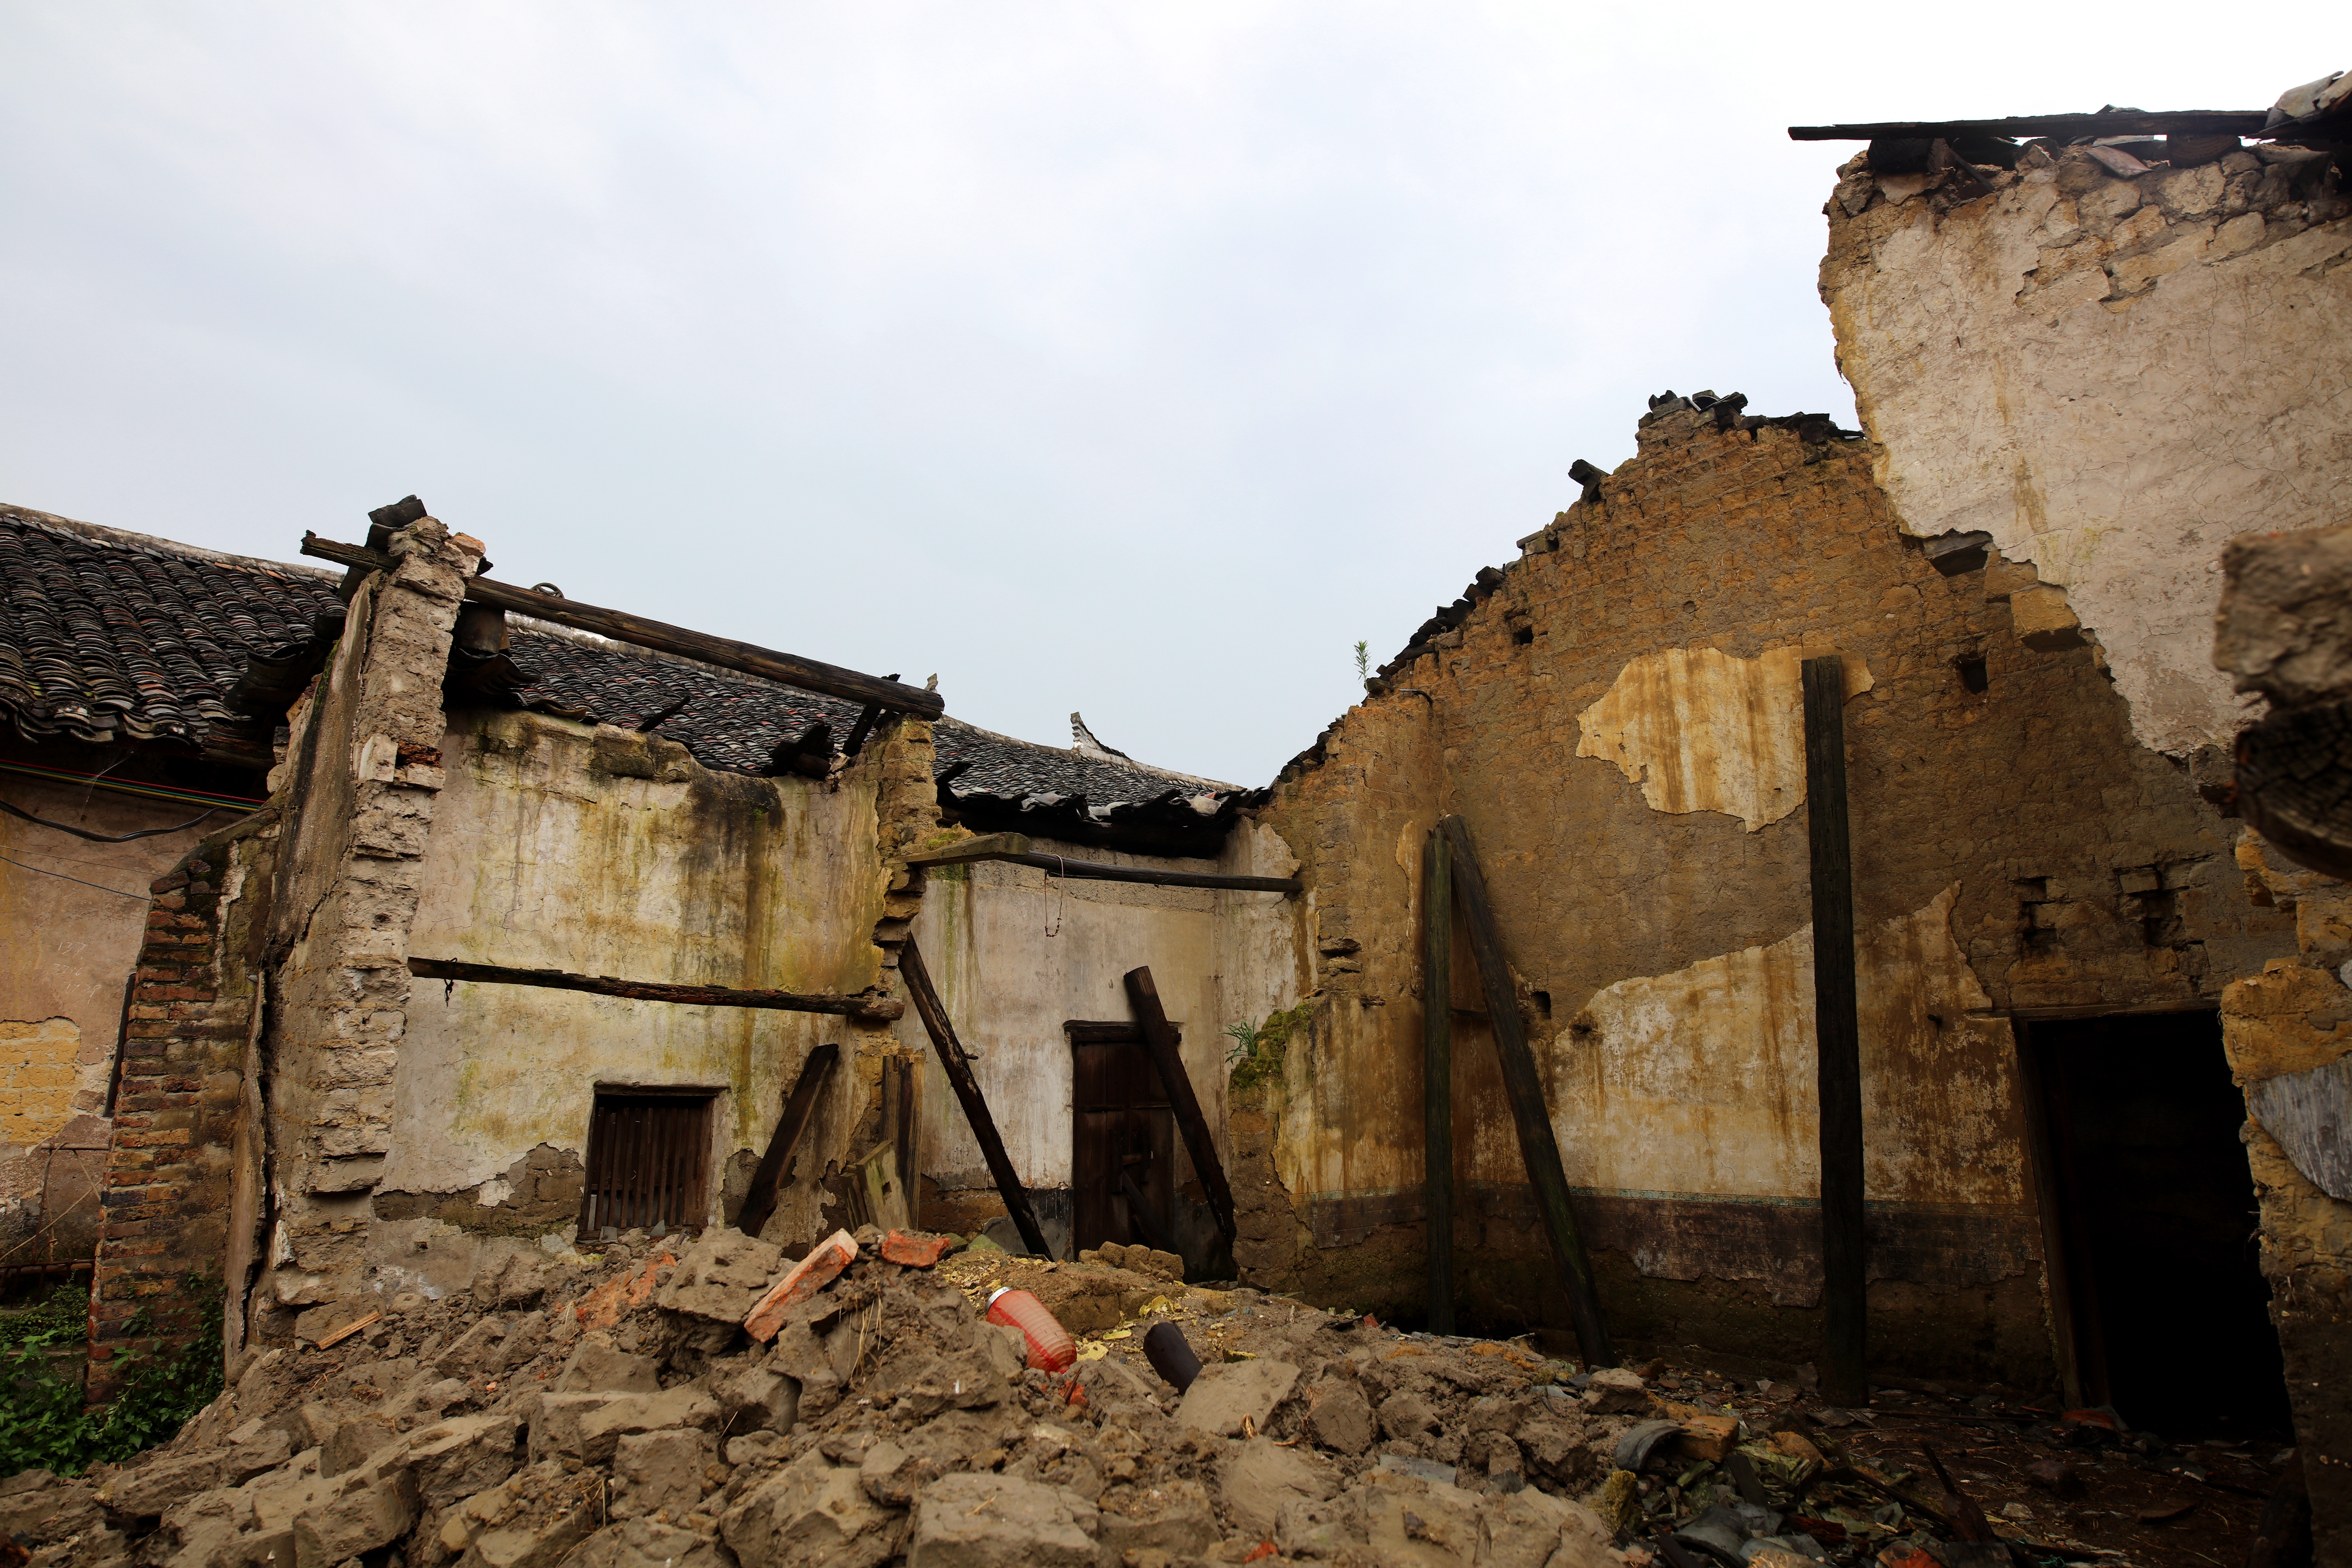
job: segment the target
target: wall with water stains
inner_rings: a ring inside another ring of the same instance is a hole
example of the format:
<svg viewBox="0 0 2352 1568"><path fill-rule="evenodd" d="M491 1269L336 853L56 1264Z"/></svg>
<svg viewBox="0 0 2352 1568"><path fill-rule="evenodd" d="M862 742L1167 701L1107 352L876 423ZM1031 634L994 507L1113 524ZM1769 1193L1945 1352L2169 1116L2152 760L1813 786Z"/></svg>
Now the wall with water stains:
<svg viewBox="0 0 2352 1568"><path fill-rule="evenodd" d="M1639 452L1475 587L1465 616L1417 647L1281 781L1264 816L1300 858L1318 1001L1311 1040L1234 1123L1277 1197L1250 1221L1255 1270L1328 1298L1413 1312L1421 1300L1423 970L1418 955L1421 842L1441 814L1464 816L1491 890L1517 995L1612 1324L1624 1338L1807 1359L1819 1298L1810 906L1799 664L1832 652L1843 659L1864 1058L1873 1310L1882 1339L1923 1371L2048 1381L2053 1366L2014 1020L2056 1010L2216 1006L2222 981L2293 949L2285 921L2242 903L2227 824L2133 734L2125 702L2082 638L2049 638L2017 605L2037 577L1985 553L1938 562L1895 525L1865 442L1807 425L1714 416L1678 401L1643 420ZM1467 1315L1492 1327L1562 1323L1464 934L1452 985L1461 1280Z"/></svg>
<svg viewBox="0 0 2352 1568"><path fill-rule="evenodd" d="M929 872L913 934L961 1040L978 1057L972 1067L1015 1169L1034 1195L1041 1220L1058 1255L1066 1255L1074 1150L1073 1063L1065 1022L1130 1020L1124 974L1149 965L1169 1017L1180 1026L1184 1064L1224 1163L1233 1161L1225 1095L1230 1025L1258 1022L1296 1002L1306 978L1295 901L1279 893L1171 888L1062 879L1033 868L985 862ZM961 1110L940 1072L925 1071L921 1141L925 1224L969 1230L1003 1209ZM1180 859L1035 840L1038 852L1173 870L1287 877L1294 861L1278 836L1246 823L1230 836L1219 859ZM1197 1173L1180 1139L1175 1151L1180 1223L1203 1246L1206 1219ZM898 1027L909 1050L930 1054L921 1026L911 1013Z"/></svg>
<svg viewBox="0 0 2352 1568"><path fill-rule="evenodd" d="M685 984L853 994L881 983L883 952L873 939L887 891L876 804L887 739L835 779L756 778L707 770L677 743L521 711L453 714L409 950L413 956ZM887 1045L887 1027L827 1015L637 1001L523 985L416 980L410 991L393 1116L399 1129L373 1201L382 1265L440 1286L470 1279L476 1234L566 1229L578 1215L580 1171L596 1087L690 1087L715 1093L708 1189L716 1219L769 1138L803 1059L824 1042L844 1046L779 1212L793 1236L814 1235L821 1195L812 1176L843 1157L869 1094L856 1069L861 1046Z"/></svg>

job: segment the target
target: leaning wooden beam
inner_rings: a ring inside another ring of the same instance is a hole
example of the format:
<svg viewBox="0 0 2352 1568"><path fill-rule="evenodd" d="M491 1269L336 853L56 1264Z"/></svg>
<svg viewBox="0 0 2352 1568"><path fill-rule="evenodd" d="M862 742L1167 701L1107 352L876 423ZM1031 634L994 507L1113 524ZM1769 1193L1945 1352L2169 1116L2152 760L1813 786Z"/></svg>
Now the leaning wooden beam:
<svg viewBox="0 0 2352 1568"><path fill-rule="evenodd" d="M1987 135L2021 139L2125 136L2133 134L2261 136L2268 111L2194 110L2157 112L2125 110L1932 122L1885 122L1789 127L1789 135L1795 141L1927 140Z"/></svg>
<svg viewBox="0 0 2352 1568"><path fill-rule="evenodd" d="M1032 851L1029 837L1015 832L981 836L939 850L908 857L908 866L939 867L989 861L1030 866L1075 879L1104 880L1158 886L1276 892L1294 895L1304 889L1299 879L1183 872L1088 861Z"/></svg>
<svg viewBox="0 0 2352 1568"><path fill-rule="evenodd" d="M1823 1275L1823 1339L1819 1392L1830 1403L1851 1407L1866 1403L1866 1252L1864 1233L1864 1158L1850 849L1843 717L1844 683L1838 656L1806 659L1801 666L1816 1006L1821 1215Z"/></svg>
<svg viewBox="0 0 2352 1568"><path fill-rule="evenodd" d="M935 1052L961 1104L1007 1210L1030 1253L1044 1258L1052 1256L1027 1194L1011 1162L971 1068L931 982L914 940L910 936L900 949L899 972L935 1048Z"/></svg>
<svg viewBox="0 0 2352 1568"><path fill-rule="evenodd" d="M1179 1127L1208 1198L1213 1216L1229 1247L1237 1236L1234 1198L1204 1116L1181 1058L1178 1034L1167 1017L1149 966L1128 972L1123 980L1147 1048L1168 1094Z"/></svg>
<svg viewBox="0 0 2352 1568"><path fill-rule="evenodd" d="M816 1047L803 1061L796 1082L782 1109L771 1141L754 1173L735 1226L748 1236L757 1237L772 1216L799 1142L813 1117L819 1094L839 1058L839 1047L834 1043Z"/></svg>
<svg viewBox="0 0 2352 1568"><path fill-rule="evenodd" d="M903 1017L906 1005L898 999L877 994L825 994L628 981L607 976L589 976L546 969L523 969L412 956L407 966L417 978L545 987L624 998L693 1005L732 1006L846 1016L883 1023Z"/></svg>
<svg viewBox="0 0 2352 1568"><path fill-rule="evenodd" d="M1450 872L1455 899L1465 913L1523 1158L1568 1302L1581 1352L1589 1367L1614 1365L1617 1358L1601 1313L1591 1268L1571 1209L1563 1164L1531 1053L1486 887L1463 818L1451 815L1439 823L1452 850Z"/></svg>
<svg viewBox="0 0 2352 1568"><path fill-rule="evenodd" d="M1429 1331L1444 1335L1454 1332L1454 1287L1453 1234L1454 1192L1451 1079L1451 964L1453 913L1450 842L1443 832L1433 829L1424 843L1423 895L1425 1190Z"/></svg>
<svg viewBox="0 0 2352 1568"><path fill-rule="evenodd" d="M930 719L944 711L944 700L938 693L817 661L487 579L473 578L465 584L465 598L547 621L827 695ZM389 571L396 562L383 552L324 540L306 531L301 548L302 554L356 567Z"/></svg>

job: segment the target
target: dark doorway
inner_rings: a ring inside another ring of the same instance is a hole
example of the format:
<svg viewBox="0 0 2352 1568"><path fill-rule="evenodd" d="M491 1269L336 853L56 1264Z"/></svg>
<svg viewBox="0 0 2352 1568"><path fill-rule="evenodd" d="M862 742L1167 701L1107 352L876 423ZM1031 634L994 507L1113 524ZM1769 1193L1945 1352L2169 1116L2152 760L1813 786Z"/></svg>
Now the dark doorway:
<svg viewBox="0 0 2352 1568"><path fill-rule="evenodd" d="M583 1238L638 1227L658 1233L700 1229L706 1223L713 1089L598 1089L591 1119L580 1229Z"/></svg>
<svg viewBox="0 0 2352 1568"><path fill-rule="evenodd" d="M2045 1111L2051 1166L2043 1195L2056 1204L2063 1272L2083 1397L2091 1405L2110 1404L2127 1423L2183 1439L2284 1435L2291 1429L2279 1347L2267 1313L2270 1289L2258 1269L2256 1200L2240 1131L2246 1111L2223 1055L2218 1014L2199 1011L2030 1023L2026 1036Z"/></svg>
<svg viewBox="0 0 2352 1568"><path fill-rule="evenodd" d="M1097 1247L1107 1241L1180 1252L1172 1237L1175 1131L1172 1108L1138 1027L1130 1023L1074 1021L1065 1026L1071 1043L1074 1070L1073 1250Z"/></svg>

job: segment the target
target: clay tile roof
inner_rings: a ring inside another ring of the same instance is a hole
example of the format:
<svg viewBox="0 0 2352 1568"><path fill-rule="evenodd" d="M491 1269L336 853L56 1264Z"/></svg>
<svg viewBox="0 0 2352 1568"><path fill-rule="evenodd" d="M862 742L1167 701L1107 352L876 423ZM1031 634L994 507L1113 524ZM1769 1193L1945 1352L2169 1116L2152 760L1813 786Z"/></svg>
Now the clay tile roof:
<svg viewBox="0 0 2352 1568"><path fill-rule="evenodd" d="M233 556L0 504L0 718L27 740L160 741L199 748L245 668L247 652L302 641L315 616L341 609L338 572ZM657 729L712 769L759 773L777 745L824 720L837 752L858 718L857 704L516 617L511 621L509 658L534 679L517 695L524 706L580 720L635 727L685 698L690 700ZM1104 753L1037 745L944 718L935 727L939 765L961 802L1033 831L1070 837L1098 824L1108 843L1138 837L1145 820L1202 845L1202 829L1221 837L1238 791Z"/></svg>
<svg viewBox="0 0 2352 1568"><path fill-rule="evenodd" d="M313 615L340 607L333 574L221 554L0 505L0 719L28 740L200 742L208 726L227 713L222 701L242 675L248 648L275 647L306 637Z"/></svg>

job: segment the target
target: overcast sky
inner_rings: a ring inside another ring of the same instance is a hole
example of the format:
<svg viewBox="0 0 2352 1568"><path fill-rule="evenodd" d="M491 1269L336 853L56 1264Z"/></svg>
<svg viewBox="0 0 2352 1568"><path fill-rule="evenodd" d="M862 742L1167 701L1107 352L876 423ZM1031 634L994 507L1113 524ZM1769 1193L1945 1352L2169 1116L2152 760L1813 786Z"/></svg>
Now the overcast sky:
<svg viewBox="0 0 2352 1568"><path fill-rule="evenodd" d="M1572 499L1569 463L1622 461L1647 393L1744 390L1755 412L1851 411L1814 285L1832 169L1854 146L1790 143L1788 124L2098 109L2251 108L2348 60L2336 5L2266 5L2258 26L2207 5L2026 8L1130 4L1122 5L233 4L4 0L0 19L0 500L215 548L291 560L303 530L356 541L367 510L415 491L445 521L486 540L501 578L878 673L938 677L952 714L1030 739L1066 745L1069 711L1139 759L1258 784L1353 700L1352 643L1387 658L1423 618Z"/></svg>

